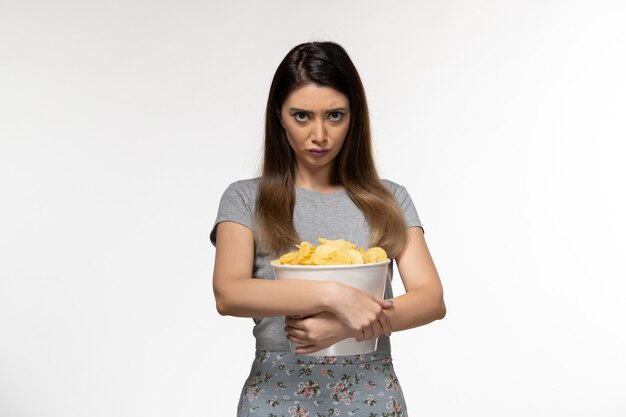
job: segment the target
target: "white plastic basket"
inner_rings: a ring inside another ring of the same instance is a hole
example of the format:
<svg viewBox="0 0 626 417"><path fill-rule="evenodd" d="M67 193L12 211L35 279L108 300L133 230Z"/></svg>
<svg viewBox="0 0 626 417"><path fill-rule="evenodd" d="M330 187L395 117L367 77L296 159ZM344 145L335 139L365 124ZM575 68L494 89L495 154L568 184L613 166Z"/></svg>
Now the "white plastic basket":
<svg viewBox="0 0 626 417"><path fill-rule="evenodd" d="M384 296L385 285L387 277L389 259L383 262L352 265L325 265L321 266L281 265L272 264L276 279L299 279L323 281L336 281L360 289L380 298ZM325 349L311 354L317 356L330 356L364 354L375 351L377 347L377 338L358 342L353 338L347 338ZM290 342L291 352L295 352L297 345Z"/></svg>

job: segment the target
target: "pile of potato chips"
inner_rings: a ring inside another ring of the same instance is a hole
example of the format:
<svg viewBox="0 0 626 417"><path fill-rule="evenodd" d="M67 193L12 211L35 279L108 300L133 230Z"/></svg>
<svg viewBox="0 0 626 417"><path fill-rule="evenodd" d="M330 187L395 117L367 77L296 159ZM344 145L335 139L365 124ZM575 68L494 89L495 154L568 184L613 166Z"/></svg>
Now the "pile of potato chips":
<svg viewBox="0 0 626 417"><path fill-rule="evenodd" d="M323 238L318 238L320 245L316 247L308 242L303 242L296 246L299 250L284 254L279 259L272 261L272 264L287 265L342 265L363 264L387 261L387 254L385 250L379 247L372 247L366 250L362 248L357 248L356 245L343 239L334 240L330 240Z"/></svg>

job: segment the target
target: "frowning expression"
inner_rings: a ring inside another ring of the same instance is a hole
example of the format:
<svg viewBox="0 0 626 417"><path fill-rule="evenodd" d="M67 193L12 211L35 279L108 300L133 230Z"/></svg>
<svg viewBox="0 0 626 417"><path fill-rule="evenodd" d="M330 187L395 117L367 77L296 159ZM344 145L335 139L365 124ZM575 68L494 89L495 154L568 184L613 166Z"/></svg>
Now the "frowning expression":
<svg viewBox="0 0 626 417"><path fill-rule="evenodd" d="M306 84L294 90L288 95L281 108L281 123L285 131L289 143L295 154L298 166L304 168L315 171L325 168L329 168L343 145L350 123L350 116L349 101L347 97L333 88L311 84Z"/></svg>

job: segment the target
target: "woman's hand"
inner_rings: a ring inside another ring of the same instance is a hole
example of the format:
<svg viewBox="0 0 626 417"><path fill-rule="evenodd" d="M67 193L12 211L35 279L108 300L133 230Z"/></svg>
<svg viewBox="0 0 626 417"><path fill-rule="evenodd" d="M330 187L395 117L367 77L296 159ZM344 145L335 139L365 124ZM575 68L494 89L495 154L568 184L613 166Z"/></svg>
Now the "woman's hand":
<svg viewBox="0 0 626 417"><path fill-rule="evenodd" d="M350 331L353 337L358 341L376 338L383 334L389 336L391 333L391 325L383 310L393 307L393 302L390 300L383 300L361 290L345 285L337 284L333 296L333 301L330 305L330 309L337 317Z"/></svg>
<svg viewBox="0 0 626 417"><path fill-rule="evenodd" d="M343 324L333 313L327 312L322 312L311 316L296 318L288 316L285 320L286 325L285 329L288 339L299 346L295 352L299 354L309 354L326 348L342 340L352 336L350 329Z"/></svg>

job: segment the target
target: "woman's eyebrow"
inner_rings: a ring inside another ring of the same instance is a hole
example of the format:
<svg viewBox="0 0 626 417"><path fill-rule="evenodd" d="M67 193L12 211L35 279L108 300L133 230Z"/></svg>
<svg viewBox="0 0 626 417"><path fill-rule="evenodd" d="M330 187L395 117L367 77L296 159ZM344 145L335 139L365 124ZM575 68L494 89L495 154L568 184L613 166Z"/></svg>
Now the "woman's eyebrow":
<svg viewBox="0 0 626 417"><path fill-rule="evenodd" d="M298 112L313 113L313 111L294 107L290 107L288 111L294 112ZM331 108L325 111L327 112L331 112L340 111L347 112L349 108L345 107L338 107L334 108Z"/></svg>

